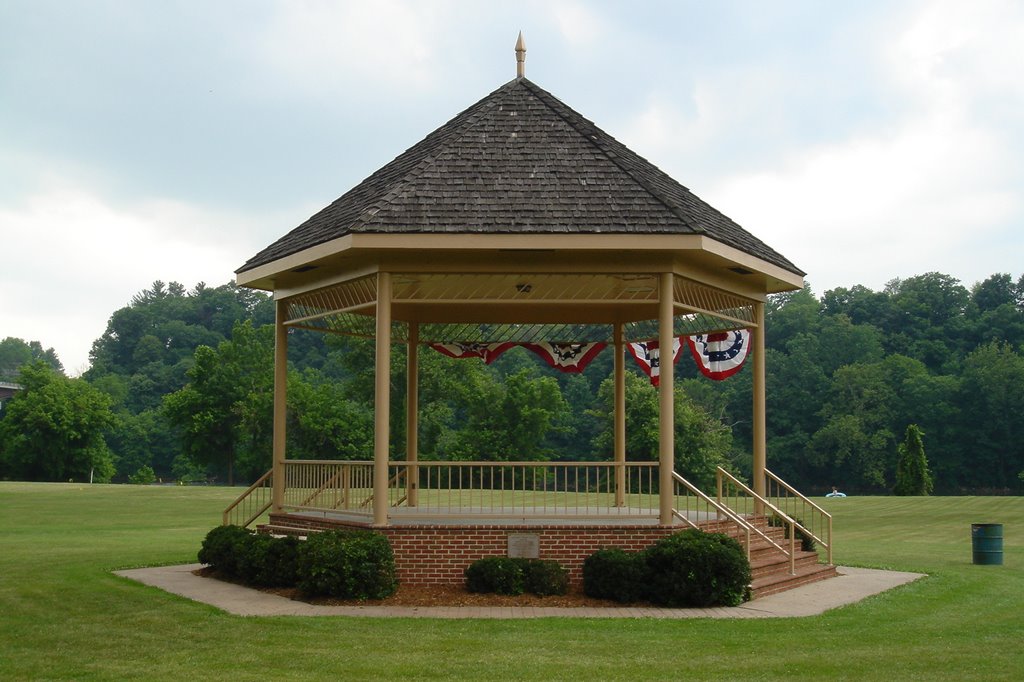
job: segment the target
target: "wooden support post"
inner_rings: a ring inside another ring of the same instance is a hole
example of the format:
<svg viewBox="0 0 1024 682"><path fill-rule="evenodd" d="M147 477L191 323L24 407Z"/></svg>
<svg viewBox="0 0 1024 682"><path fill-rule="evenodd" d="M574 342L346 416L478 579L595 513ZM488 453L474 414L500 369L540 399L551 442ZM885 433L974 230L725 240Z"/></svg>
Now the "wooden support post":
<svg viewBox="0 0 1024 682"><path fill-rule="evenodd" d="M673 320L674 308L673 273L668 272L660 274L659 287L659 521L662 525L669 525L673 522L674 484L674 375L673 352L674 333Z"/></svg>
<svg viewBox="0 0 1024 682"><path fill-rule="evenodd" d="M382 526L388 524L388 497L390 426L391 305L392 291L391 273L379 271L377 280L375 382L374 415L373 519L374 525Z"/></svg>
<svg viewBox="0 0 1024 682"><path fill-rule="evenodd" d="M763 498L765 494L766 445L766 390L765 357L765 315L763 302L755 302L754 307L754 321L756 325L751 332L753 359L752 371L753 395L753 421L752 466L753 490Z"/></svg>
<svg viewBox="0 0 1024 682"><path fill-rule="evenodd" d="M287 307L283 301L277 300L275 306L274 386L272 428L272 512L281 512L284 504L285 488L286 433L287 413L287 360L288 330L284 323L287 317Z"/></svg>
<svg viewBox="0 0 1024 682"><path fill-rule="evenodd" d="M416 507L418 503L418 468L415 464L418 460L418 361L419 327L418 323L412 321L409 325L409 335L407 351L407 398L406 421L406 459L410 464L407 470L407 502L409 507Z"/></svg>
<svg viewBox="0 0 1024 682"><path fill-rule="evenodd" d="M625 507L626 478L625 474L626 446L625 405L625 366L623 324L617 321L614 326L614 442L615 480L615 507Z"/></svg>

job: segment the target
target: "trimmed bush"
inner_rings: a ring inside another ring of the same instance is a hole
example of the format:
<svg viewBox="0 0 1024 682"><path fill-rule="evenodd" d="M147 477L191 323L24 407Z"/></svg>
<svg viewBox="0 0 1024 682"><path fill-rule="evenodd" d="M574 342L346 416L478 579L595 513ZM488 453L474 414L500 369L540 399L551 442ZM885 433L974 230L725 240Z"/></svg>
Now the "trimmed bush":
<svg viewBox="0 0 1024 682"><path fill-rule="evenodd" d="M735 539L720 533L706 533L692 528L662 539L643 553L647 568L649 588L648 597L655 604L671 607L735 606L749 598L750 566L741 546Z"/></svg>
<svg viewBox="0 0 1024 682"><path fill-rule="evenodd" d="M254 534L250 530L234 525L225 525L213 528L204 539L198 555L198 560L229 576L238 577L238 568L237 559L240 553L241 547Z"/></svg>
<svg viewBox="0 0 1024 682"><path fill-rule="evenodd" d="M526 559L524 566L525 588L527 592L541 596L558 595L564 595L568 592L569 578L568 571L555 560Z"/></svg>
<svg viewBox="0 0 1024 682"><path fill-rule="evenodd" d="M630 553L618 548L604 548L598 550L586 558L583 564L583 572L584 594L599 599L608 599L623 603L641 601L646 597L645 588L647 583L646 566L643 553Z"/></svg>
<svg viewBox="0 0 1024 682"><path fill-rule="evenodd" d="M475 561L468 566L465 571L466 584L468 591L475 593L495 593L503 595L519 595L524 593L526 589L526 581L523 561L518 559L503 557L487 557Z"/></svg>
<svg viewBox="0 0 1024 682"><path fill-rule="evenodd" d="M296 584L296 569L299 541L293 537L274 538L268 535L255 534L236 545L238 577L247 583L263 587L288 587Z"/></svg>
<svg viewBox="0 0 1024 682"><path fill-rule="evenodd" d="M396 590L397 582L393 552L387 538L379 533L368 531L327 531L310 535L299 547L297 566L298 588L308 596L322 595L346 599L380 599L390 595Z"/></svg>
<svg viewBox="0 0 1024 682"><path fill-rule="evenodd" d="M569 582L568 571L556 561L535 559L500 557L486 557L473 562L465 571L467 591L478 593L494 593L504 595L519 595L527 592L542 596L567 594Z"/></svg>

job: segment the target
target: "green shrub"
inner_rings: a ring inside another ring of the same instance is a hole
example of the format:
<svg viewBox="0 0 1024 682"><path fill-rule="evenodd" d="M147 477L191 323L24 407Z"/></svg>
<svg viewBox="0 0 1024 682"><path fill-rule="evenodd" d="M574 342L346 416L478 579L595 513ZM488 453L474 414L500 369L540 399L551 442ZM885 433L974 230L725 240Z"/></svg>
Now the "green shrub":
<svg viewBox="0 0 1024 682"><path fill-rule="evenodd" d="M397 584L393 552L387 538L379 533L367 531L326 531L310 535L307 541L299 545L297 567L298 588L305 594L311 596L321 595L347 599L379 599L389 596L395 591Z"/></svg>
<svg viewBox="0 0 1024 682"><path fill-rule="evenodd" d="M601 599L609 599L623 603L639 601L645 598L645 587L647 583L646 566L643 553L630 553L618 548L602 548L588 556L583 562L583 575L584 593L589 596Z"/></svg>
<svg viewBox="0 0 1024 682"><path fill-rule="evenodd" d="M204 539L198 555L198 560L229 576L238 576L238 567L237 560L241 544L246 543L252 535L252 531L235 525L225 525L213 528Z"/></svg>
<svg viewBox="0 0 1024 682"><path fill-rule="evenodd" d="M156 482L156 476L154 471L149 465L144 465L137 470L137 472L128 477L128 481L130 484L141 485L150 485Z"/></svg>
<svg viewBox="0 0 1024 682"><path fill-rule="evenodd" d="M649 599L656 604L671 607L735 606L749 598L749 585L751 578L749 563L742 548L737 541L726 535L690 529L662 539L643 553L648 573Z"/></svg>
<svg viewBox="0 0 1024 682"><path fill-rule="evenodd" d="M556 595L564 595L568 592L569 578L568 571L555 560L526 559L524 565L525 588L527 592L541 596Z"/></svg>
<svg viewBox="0 0 1024 682"><path fill-rule="evenodd" d="M519 595L524 593L526 589L526 581L523 561L518 559L505 557L486 557L473 562L465 570L466 584L468 591L476 593L495 593L505 595Z"/></svg>
<svg viewBox="0 0 1024 682"><path fill-rule="evenodd" d="M255 534L235 545L238 577L249 584L264 587L290 587L297 583L296 569L299 541L293 537L275 538L269 535Z"/></svg>
<svg viewBox="0 0 1024 682"><path fill-rule="evenodd" d="M808 552L816 550L816 544L813 538L798 527L795 529L796 533L796 538L800 543L801 549ZM799 519L794 519L796 523L802 525L802 521Z"/></svg>
<svg viewBox="0 0 1024 682"><path fill-rule="evenodd" d="M505 595L519 595L527 592L541 596L565 594L568 590L568 571L556 561L535 559L502 557L487 557L475 561L466 568L465 573L467 590L476 593L493 593Z"/></svg>
<svg viewBox="0 0 1024 682"><path fill-rule="evenodd" d="M802 551L815 551L816 543L812 537L799 528L796 528L796 538L800 543ZM785 527L785 538L789 540L789 526L779 517L774 515L768 518L768 526ZM803 520L794 517L795 524L803 525Z"/></svg>

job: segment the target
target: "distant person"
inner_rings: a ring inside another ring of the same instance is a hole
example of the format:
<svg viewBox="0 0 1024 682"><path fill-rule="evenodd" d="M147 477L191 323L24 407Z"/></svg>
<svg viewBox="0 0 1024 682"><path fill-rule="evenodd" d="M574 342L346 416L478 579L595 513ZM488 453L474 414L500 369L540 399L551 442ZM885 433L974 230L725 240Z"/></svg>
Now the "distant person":
<svg viewBox="0 0 1024 682"><path fill-rule="evenodd" d="M826 497L833 498L842 497L846 497L846 494L839 491L836 486L832 486L831 492L826 494Z"/></svg>

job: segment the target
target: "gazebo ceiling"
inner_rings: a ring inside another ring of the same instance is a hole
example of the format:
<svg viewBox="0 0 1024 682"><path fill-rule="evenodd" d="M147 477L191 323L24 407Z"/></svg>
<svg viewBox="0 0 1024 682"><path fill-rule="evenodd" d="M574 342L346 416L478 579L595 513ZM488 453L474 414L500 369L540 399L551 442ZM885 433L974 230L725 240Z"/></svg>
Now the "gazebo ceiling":
<svg viewBox="0 0 1024 682"><path fill-rule="evenodd" d="M430 342L484 342L549 340L563 342L610 341L614 324L623 323L628 339L649 339L657 333L658 297L658 275L645 273L441 273L393 272L390 302L393 339L408 340L408 323L418 323L420 339ZM370 274L285 299L285 325L372 338L378 293L376 276ZM752 301L677 275L673 279L674 319L677 335L755 326Z"/></svg>
<svg viewBox="0 0 1024 682"><path fill-rule="evenodd" d="M318 213L247 261L237 272L238 284L274 291L278 298L295 296L376 271L498 275L493 286L505 292L508 279L536 273L551 277L565 272L580 275L641 274L669 270L744 296L762 298L767 293L800 288L804 273L791 262L546 91L520 77L504 85L452 119ZM607 305L617 316L632 319L645 304L620 292ZM425 303L395 301L395 315L414 320L428 310ZM501 309L512 310L517 299L498 293ZM602 308L591 293L587 308ZM532 316L543 307L523 306ZM458 301L459 308L469 311L469 301ZM438 321L440 309L427 315Z"/></svg>

